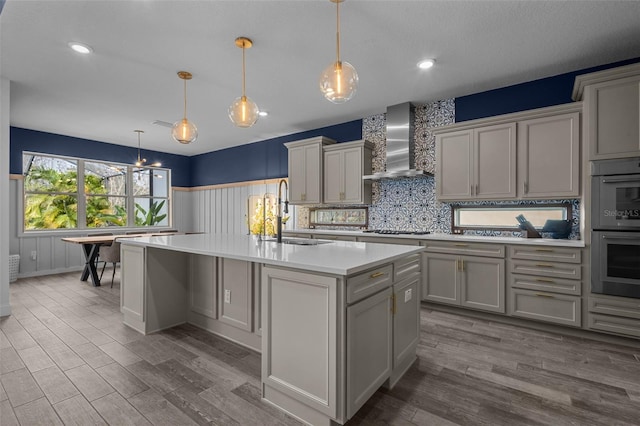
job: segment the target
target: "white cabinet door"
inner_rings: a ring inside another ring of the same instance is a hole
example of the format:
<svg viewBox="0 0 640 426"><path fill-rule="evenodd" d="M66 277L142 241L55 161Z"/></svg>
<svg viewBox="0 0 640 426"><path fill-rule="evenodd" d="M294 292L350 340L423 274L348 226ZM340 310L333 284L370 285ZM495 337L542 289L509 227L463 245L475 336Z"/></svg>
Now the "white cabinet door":
<svg viewBox="0 0 640 426"><path fill-rule="evenodd" d="M427 300L456 305L460 305L460 296L458 284L459 266L458 256L432 253L425 253L423 256L423 286L422 299Z"/></svg>
<svg viewBox="0 0 640 426"><path fill-rule="evenodd" d="M516 123L512 123L476 128L473 133L473 153L474 173L472 194L474 199L507 199L516 197Z"/></svg>
<svg viewBox="0 0 640 426"><path fill-rule="evenodd" d="M288 149L288 170L289 200L291 204L296 204L303 203L307 192L306 187L306 150L304 146Z"/></svg>
<svg viewBox="0 0 640 426"><path fill-rule="evenodd" d="M360 147L356 147L343 150L344 166L344 178L343 201L344 203L355 204L366 202L364 199L364 189L365 185L369 185L370 181L363 181L362 176L364 175L363 168L365 159L364 156L364 148Z"/></svg>
<svg viewBox="0 0 640 426"><path fill-rule="evenodd" d="M459 268L463 273L459 275L460 279L460 304L463 306L487 311L505 313L505 259L487 258L468 256L461 256L459 259Z"/></svg>
<svg viewBox="0 0 640 426"><path fill-rule="evenodd" d="M436 194L438 199L443 200L459 200L470 199L473 197L472 190L474 172L473 167L472 146L473 130L467 130L451 133L436 135Z"/></svg>
<svg viewBox="0 0 640 426"><path fill-rule="evenodd" d="M336 203L341 203L344 189L344 156L342 151L337 151L326 151L324 154L324 202L329 204Z"/></svg>
<svg viewBox="0 0 640 426"><path fill-rule="evenodd" d="M253 264L250 262L226 258L218 258L219 293L218 294L219 320L223 322L244 330L252 331L252 323Z"/></svg>
<svg viewBox="0 0 640 426"><path fill-rule="evenodd" d="M289 200L291 204L319 204L323 202L323 146L336 143L332 140L321 136L300 141L285 143L288 151Z"/></svg>
<svg viewBox="0 0 640 426"><path fill-rule="evenodd" d="M128 325L144 334L145 311L144 306L146 287L146 275L145 277L146 255L145 248L136 246L125 245L121 245L121 310L124 316L124 322Z"/></svg>
<svg viewBox="0 0 640 426"><path fill-rule="evenodd" d="M576 112L518 122L519 194L521 198L543 199L548 198L570 198L579 196L580 144L580 114Z"/></svg>
<svg viewBox="0 0 640 426"><path fill-rule="evenodd" d="M416 349L419 338L420 314L420 295L419 297L420 274L415 274L415 276L404 281L394 285L393 289L394 293L394 311L393 324L394 330L393 334L394 338L393 343L393 367L402 366L406 359L414 359L416 356Z"/></svg>
<svg viewBox="0 0 640 426"><path fill-rule="evenodd" d="M351 418L390 376L392 368L392 344L393 332L392 313L390 308L392 288L386 289L347 308L347 418Z"/></svg>
<svg viewBox="0 0 640 426"><path fill-rule="evenodd" d="M216 306L217 302L216 287L216 258L212 256L199 255L193 254L190 257L189 280L189 309L194 312L212 319L217 319L217 311Z"/></svg>
<svg viewBox="0 0 640 426"><path fill-rule="evenodd" d="M584 94L586 127L590 148L590 160L631 157L640 156L640 76L634 76L586 86Z"/></svg>
<svg viewBox="0 0 640 426"><path fill-rule="evenodd" d="M337 352L345 349L337 342L344 342L344 315L342 305L338 311L338 296L343 290L342 281L337 278L263 266L262 271L262 378L264 397L268 400L273 393L283 394L295 401L295 407L299 409L301 403L320 413L332 418L338 418L338 404L342 407L342 402L338 402L338 374L345 374L342 359ZM278 405L286 409L287 405L280 397ZM339 396L344 401L344 393Z"/></svg>

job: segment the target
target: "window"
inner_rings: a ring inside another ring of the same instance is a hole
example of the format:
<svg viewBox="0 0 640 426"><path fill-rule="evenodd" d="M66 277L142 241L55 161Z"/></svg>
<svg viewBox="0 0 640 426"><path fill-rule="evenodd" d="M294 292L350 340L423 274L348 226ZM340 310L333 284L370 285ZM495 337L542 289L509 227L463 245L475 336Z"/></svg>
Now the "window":
<svg viewBox="0 0 640 426"><path fill-rule="evenodd" d="M111 227L124 227L169 226L170 173L168 169L141 167L130 165L25 152L23 156L24 196L24 231L67 229L91 229Z"/></svg>
<svg viewBox="0 0 640 426"><path fill-rule="evenodd" d="M547 220L567 220L572 218L571 204L537 204L535 205L486 206L452 205L452 229L454 232L458 230L497 230L512 231L519 230L519 224L515 217L521 214L536 228L541 229Z"/></svg>

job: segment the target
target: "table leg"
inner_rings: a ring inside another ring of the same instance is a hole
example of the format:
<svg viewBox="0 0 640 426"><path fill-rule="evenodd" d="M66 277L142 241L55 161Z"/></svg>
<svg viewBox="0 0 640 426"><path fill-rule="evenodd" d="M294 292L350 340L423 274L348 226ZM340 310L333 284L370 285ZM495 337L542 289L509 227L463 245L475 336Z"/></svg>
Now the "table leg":
<svg viewBox="0 0 640 426"><path fill-rule="evenodd" d="M99 279L95 262L98 255L101 244L99 243L88 243L83 245L83 250L85 257L85 266L81 276L81 280L86 281L90 275L94 286L100 286L100 281Z"/></svg>

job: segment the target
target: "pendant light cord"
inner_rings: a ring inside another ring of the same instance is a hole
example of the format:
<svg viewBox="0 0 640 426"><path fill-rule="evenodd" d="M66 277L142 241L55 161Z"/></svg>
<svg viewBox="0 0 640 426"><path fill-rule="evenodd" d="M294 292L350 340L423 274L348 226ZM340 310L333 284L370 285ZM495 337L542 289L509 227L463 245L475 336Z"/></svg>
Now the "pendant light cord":
<svg viewBox="0 0 640 426"><path fill-rule="evenodd" d="M246 98L245 83L245 50L246 50L245 46L245 42L243 42L242 51L242 98L244 99Z"/></svg>
<svg viewBox="0 0 640 426"><path fill-rule="evenodd" d="M336 29L337 27L336 36L336 43L337 63L341 62L340 61L340 23L339 6L340 2L338 0L336 3L336 18L337 16L336 23L337 21Z"/></svg>
<svg viewBox="0 0 640 426"><path fill-rule="evenodd" d="M184 118L185 120L187 117L187 88L186 90L187 81L188 80L184 79Z"/></svg>

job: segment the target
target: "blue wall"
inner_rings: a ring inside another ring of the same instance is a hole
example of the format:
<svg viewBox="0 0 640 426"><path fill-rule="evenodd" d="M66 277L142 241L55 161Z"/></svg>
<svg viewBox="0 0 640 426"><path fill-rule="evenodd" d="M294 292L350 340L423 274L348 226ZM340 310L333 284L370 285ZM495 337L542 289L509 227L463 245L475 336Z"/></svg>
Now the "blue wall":
<svg viewBox="0 0 640 426"><path fill-rule="evenodd" d="M455 121L459 122L544 107L573 102L571 96L573 89L575 76L614 67L640 62L640 58L628 60L572 72L515 85L455 98Z"/></svg>
<svg viewBox="0 0 640 426"><path fill-rule="evenodd" d="M130 164L135 163L137 156L137 149L135 148L55 134L19 128L10 127L10 174L22 174L22 151L30 151L42 153L60 155ZM189 157L147 150L141 150L141 156L151 162L161 161L162 166L172 170L172 186L189 187Z"/></svg>
<svg viewBox="0 0 640 426"><path fill-rule="evenodd" d="M203 154L191 157L191 186L198 186L225 183L286 177L288 173L288 154L284 143L318 136L324 136L336 140L338 143L362 139L362 119L349 122L280 137Z"/></svg>

